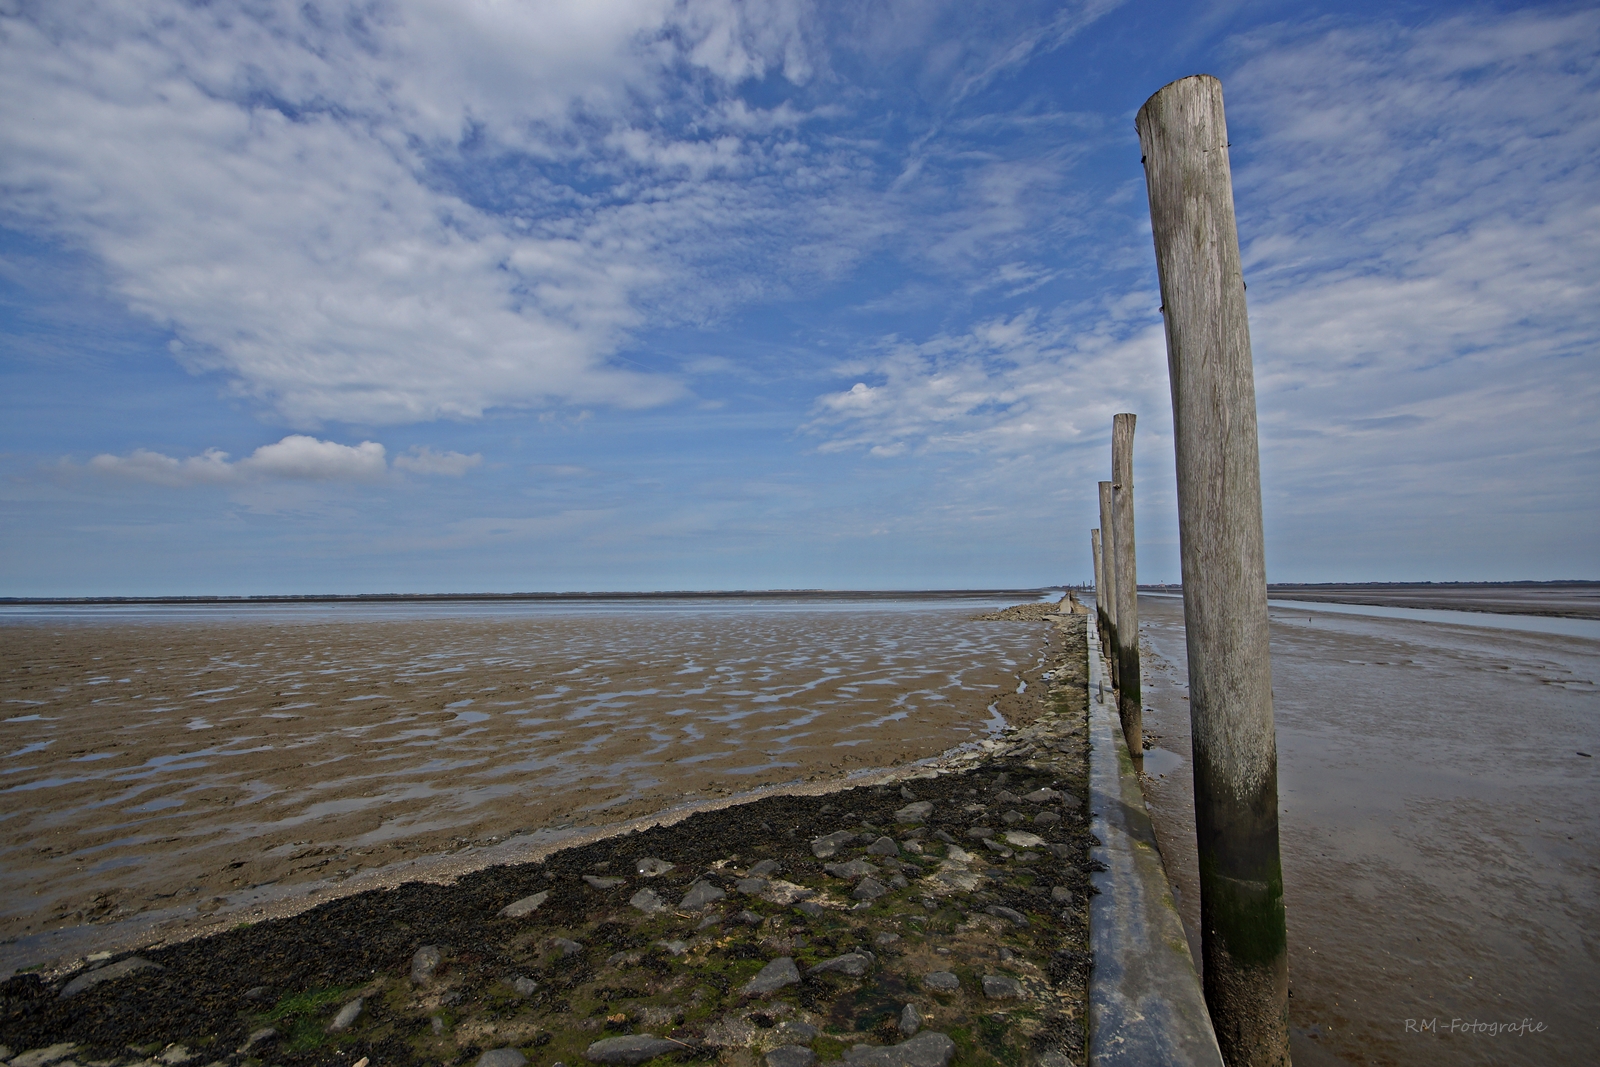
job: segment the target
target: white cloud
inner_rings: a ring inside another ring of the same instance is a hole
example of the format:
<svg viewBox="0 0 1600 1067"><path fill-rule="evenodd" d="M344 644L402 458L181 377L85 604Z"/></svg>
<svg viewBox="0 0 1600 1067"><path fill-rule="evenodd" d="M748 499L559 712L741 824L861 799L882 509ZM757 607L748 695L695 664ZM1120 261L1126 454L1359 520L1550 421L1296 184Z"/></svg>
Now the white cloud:
<svg viewBox="0 0 1600 1067"><path fill-rule="evenodd" d="M1043 205L1061 192L1066 151L1028 163L976 156L922 137L910 176L885 193L883 178L906 168L898 150L878 137L834 134L853 108L923 107L919 100L871 100L885 85L853 82L828 69L840 49L924 65L923 48L894 27L924 21L961 46L948 64L927 65L926 92L945 113L977 86L1060 44L1116 4L1023 5L991 18L954 4L879 14L816 10L811 0L547 0L538 4L461 0L331 0L312 6L285 0L64 0L0 13L0 189L8 223L91 252L127 305L179 336L178 358L193 369L215 371L298 427L480 417L488 408L602 404L641 409L689 395L681 375L616 358L643 329L704 324L741 303L840 277L865 257L913 245L918 268L959 273L989 254L1016 257ZM739 94L740 85L777 76L817 92L762 108Z"/></svg>
<svg viewBox="0 0 1600 1067"><path fill-rule="evenodd" d="M88 466L98 472L162 485L175 486L230 483L240 479L236 465L228 462L228 453L211 448L199 456L179 459L148 450L139 449L124 457L101 453L90 460Z"/></svg>
<svg viewBox="0 0 1600 1067"><path fill-rule="evenodd" d="M394 461L395 468L420 474L441 475L460 477L469 470L482 464L482 455L477 453L468 455L453 451L436 452L427 446L413 446L409 453L397 456Z"/></svg>
<svg viewBox="0 0 1600 1067"><path fill-rule="evenodd" d="M876 379L819 397L806 430L825 438L819 449L827 453L860 448L877 457L895 457L908 451L1010 454L1100 440L1109 430L1111 414L1128 410L1160 413L1166 402L1163 341L1160 326L1112 313L1096 333L1078 333L1071 325L1032 313L980 322L961 334L941 335L920 344L891 339L880 352L840 370Z"/></svg>
<svg viewBox="0 0 1600 1067"><path fill-rule="evenodd" d="M677 379L608 362L645 313L691 285L696 246L743 218L739 190L683 186L682 176L747 176L785 161L759 158L779 132L741 137L675 133L654 115L685 62L703 78L729 82L775 70L807 78L803 4L643 0L525 4L399 0L389 3L185 3L178 0L64 0L0 14L0 182L9 221L93 251L128 304L183 338L182 359L194 368L217 369L297 425L476 417L489 407L573 402L648 407L685 394ZM542 168L568 170L593 193L548 180ZM619 179L631 185L620 198L603 190ZM494 172L522 168L508 183Z"/></svg>
<svg viewBox="0 0 1600 1067"><path fill-rule="evenodd" d="M98 473L174 487L281 480L345 482L371 482L381 480L388 472L385 446L368 440L352 447L303 435L288 435L278 442L258 447L251 456L230 463L227 453L213 448L197 456L180 459L149 450L137 450L127 456L100 454L89 460L88 467ZM434 454L425 449L419 454L448 464L454 456L471 466L476 457L466 457L456 453Z"/></svg>
<svg viewBox="0 0 1600 1067"><path fill-rule="evenodd" d="M1239 69L1225 77L1253 335L1264 460L1274 510L1377 527L1431 499L1440 515L1561 500L1592 510L1598 504L1592 457L1600 451L1600 422L1577 414L1600 408L1600 78L1600 13L1457 17L1427 25L1275 31L1241 44ZM959 451L995 458L1101 439L1115 411L1140 412L1141 455L1170 421L1165 355L1152 287L1094 308L1042 306L924 338L889 338L838 371L849 386L819 398L807 428L827 451L858 449L872 456ZM1038 224L1021 210L1039 179L1009 166L989 176L991 191L980 217L933 242L934 255L967 259L967 249ZM1002 261L979 276L1026 294L1035 265ZM1153 265L1148 234L1129 231L1126 253Z"/></svg>
<svg viewBox="0 0 1600 1067"><path fill-rule="evenodd" d="M1313 516L1358 505L1369 515L1433 500L1432 514L1467 519L1486 506L1542 509L1559 496L1592 509L1598 502L1592 464L1559 461L1600 450L1600 427L1575 413L1600 407L1600 104L1600 12L1467 15L1416 28L1383 25L1300 35L1281 30L1248 42L1247 58L1228 81L1236 182L1252 317L1264 442L1283 509Z"/></svg>

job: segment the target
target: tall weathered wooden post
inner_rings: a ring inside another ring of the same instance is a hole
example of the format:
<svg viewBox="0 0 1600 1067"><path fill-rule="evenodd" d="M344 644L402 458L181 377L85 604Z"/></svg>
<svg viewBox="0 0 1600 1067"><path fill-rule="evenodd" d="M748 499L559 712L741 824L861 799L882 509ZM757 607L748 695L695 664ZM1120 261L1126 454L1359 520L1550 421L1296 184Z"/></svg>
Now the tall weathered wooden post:
<svg viewBox="0 0 1600 1067"><path fill-rule="evenodd" d="M1115 530L1112 513L1112 482L1102 480L1098 485L1101 524L1102 570L1106 594L1103 606L1102 628L1106 647L1112 651L1109 657L1113 684L1117 684L1118 661L1115 652L1118 631L1116 570L1115 566L1116 552Z"/></svg>
<svg viewBox="0 0 1600 1067"><path fill-rule="evenodd" d="M1133 441L1136 415L1120 412L1113 417L1113 453L1112 505L1116 553L1115 557L1118 633L1115 651L1118 661L1119 709L1124 735L1130 751L1137 758L1142 756L1142 712L1140 676L1135 525L1133 498Z"/></svg>
<svg viewBox="0 0 1600 1067"><path fill-rule="evenodd" d="M1287 953L1279 844L1277 782L1255 396L1245 297L1234 212L1222 91L1216 78L1201 75L1176 81L1159 90L1142 107L1135 122L1142 146L1164 316L1174 417L1177 486L1189 676L1205 994L1223 1054L1230 1067L1288 1064Z"/></svg>

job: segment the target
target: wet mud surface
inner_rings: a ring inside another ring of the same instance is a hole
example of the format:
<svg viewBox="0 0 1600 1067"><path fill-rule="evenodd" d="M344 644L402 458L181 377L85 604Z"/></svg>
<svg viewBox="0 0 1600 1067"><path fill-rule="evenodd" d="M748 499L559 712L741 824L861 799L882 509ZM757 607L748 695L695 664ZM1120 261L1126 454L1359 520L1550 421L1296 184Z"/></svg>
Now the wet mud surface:
<svg viewBox="0 0 1600 1067"><path fill-rule="evenodd" d="M962 1064L1083 1063L1087 973L1087 675L1082 616L1049 624L1019 623L1043 647L1011 709L1011 725L999 739L881 783L815 796L773 796L553 853L541 862L472 871L449 885L412 883L332 901L296 915L89 963L119 976L62 996L97 971L83 968L19 975L0 985L0 1042L32 1063L269 1064L470 1063L488 1049L517 1049L531 1064L581 1063L601 1040L649 1034L672 1043L660 1059L750 1065L774 1047L803 1048L823 1062L904 1045L913 1032L946 1035L944 1062ZM746 989L753 978L785 960L794 962L794 979L762 993ZM130 971L129 958L157 965Z"/></svg>
<svg viewBox="0 0 1600 1067"><path fill-rule="evenodd" d="M1020 674L1041 664L1043 627L973 620L970 604L894 611L856 605L849 610L556 613L527 618L0 624L0 973L32 962L27 937L88 924L259 917L262 902L312 886L336 888L417 860L536 841L781 783L836 780L863 768L907 764L988 735L1016 699Z"/></svg>
<svg viewBox="0 0 1600 1067"><path fill-rule="evenodd" d="M1293 1050L1300 1067L1334 1064L1541 1064L1590 1062L1600 1045L1600 1027L1590 1010L1600 999L1600 787L1594 758L1600 736L1600 645L1573 638L1274 609L1272 650L1280 775L1281 834L1289 933ZM1196 960L1200 960L1182 603L1176 599L1140 598L1146 739L1144 789Z"/></svg>
<svg viewBox="0 0 1600 1067"><path fill-rule="evenodd" d="M1538 615L1573 618L1600 619L1600 582L1532 582L1524 583L1382 583L1269 585L1269 597L1314 602L1369 605L1386 607Z"/></svg>

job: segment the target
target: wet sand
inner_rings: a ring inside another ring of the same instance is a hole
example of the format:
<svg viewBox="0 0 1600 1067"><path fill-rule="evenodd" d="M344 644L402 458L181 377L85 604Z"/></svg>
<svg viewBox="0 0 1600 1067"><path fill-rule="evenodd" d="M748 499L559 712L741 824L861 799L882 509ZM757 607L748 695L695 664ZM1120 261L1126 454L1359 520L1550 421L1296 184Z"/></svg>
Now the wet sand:
<svg viewBox="0 0 1600 1067"><path fill-rule="evenodd" d="M209 618L12 621L0 628L0 963L17 967L46 930L108 928L145 914L184 921L258 904L300 888L333 885L466 848L488 863L495 848L600 827L781 783L836 781L862 768L906 764L985 736L1016 697L1019 674L1043 661L1040 627L972 620L973 604L792 610L767 606L638 611L545 610L519 615L370 618L348 623L338 615Z"/></svg>
<svg viewBox="0 0 1600 1067"><path fill-rule="evenodd" d="M1530 582L1526 583L1415 583L1288 584L1268 586L1271 598L1327 603L1357 604L1401 608L1523 614L1600 620L1600 582Z"/></svg>
<svg viewBox="0 0 1600 1067"><path fill-rule="evenodd" d="M1273 609L1273 671L1280 768L1281 828L1289 934L1294 1058L1300 1067L1334 1064L1541 1064L1593 1062L1600 1045L1600 933L1600 780L1593 757L1600 753L1600 643L1571 637ZM1197 961L1198 906L1182 605L1177 599L1140 596L1146 730L1157 746L1145 755L1146 793ZM1468 1024L1524 1022L1542 1033L1467 1031Z"/></svg>

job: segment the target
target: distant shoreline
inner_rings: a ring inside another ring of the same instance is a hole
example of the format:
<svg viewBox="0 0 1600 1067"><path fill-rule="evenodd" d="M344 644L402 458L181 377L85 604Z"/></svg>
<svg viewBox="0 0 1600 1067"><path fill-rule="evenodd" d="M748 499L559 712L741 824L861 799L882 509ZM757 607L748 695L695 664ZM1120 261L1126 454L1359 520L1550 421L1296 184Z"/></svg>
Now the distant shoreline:
<svg viewBox="0 0 1600 1067"><path fill-rule="evenodd" d="M1582 619L1600 619L1600 581L1564 581L1379 583L1268 583L1268 598L1308 602L1432 610L1445 610ZM1141 591L1182 594L1182 586L1140 585Z"/></svg>
<svg viewBox="0 0 1600 1067"><path fill-rule="evenodd" d="M208 605L339 603L475 602L560 602L759 599L776 600L981 600L1037 597L1058 592L1062 585L1020 589L914 590L831 590L811 589L789 590L542 592L490 593L292 594L245 596L147 596L65 597L0 597L0 605Z"/></svg>

